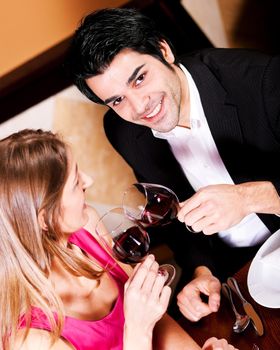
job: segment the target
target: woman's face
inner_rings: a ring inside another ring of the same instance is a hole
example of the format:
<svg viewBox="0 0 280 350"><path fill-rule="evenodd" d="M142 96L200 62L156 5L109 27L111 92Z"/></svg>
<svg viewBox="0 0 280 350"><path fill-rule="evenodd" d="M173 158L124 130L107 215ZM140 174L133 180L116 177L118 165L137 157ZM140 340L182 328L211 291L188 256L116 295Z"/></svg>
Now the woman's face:
<svg viewBox="0 0 280 350"><path fill-rule="evenodd" d="M61 214L59 218L60 227L64 233L72 233L76 231L82 227L86 224L88 220L87 207L85 201L85 190L93 183L92 178L79 170L76 162L70 150L68 150L68 165L69 171L68 175L63 191L62 195L61 208Z"/></svg>

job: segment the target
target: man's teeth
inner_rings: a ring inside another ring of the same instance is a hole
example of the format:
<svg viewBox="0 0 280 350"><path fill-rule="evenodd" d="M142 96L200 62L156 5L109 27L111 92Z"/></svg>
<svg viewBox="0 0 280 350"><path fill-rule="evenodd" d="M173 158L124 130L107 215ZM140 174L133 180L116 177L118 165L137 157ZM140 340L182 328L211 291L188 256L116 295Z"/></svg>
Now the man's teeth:
<svg viewBox="0 0 280 350"><path fill-rule="evenodd" d="M151 118L155 116L157 114L158 114L161 108L161 101L157 106L153 111L153 112L147 115L146 114L146 118Z"/></svg>

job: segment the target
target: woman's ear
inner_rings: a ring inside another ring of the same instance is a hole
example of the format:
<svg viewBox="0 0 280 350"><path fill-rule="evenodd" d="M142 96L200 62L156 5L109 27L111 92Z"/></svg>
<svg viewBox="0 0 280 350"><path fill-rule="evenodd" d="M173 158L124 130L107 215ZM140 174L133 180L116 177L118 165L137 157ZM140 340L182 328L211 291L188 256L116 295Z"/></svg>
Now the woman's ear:
<svg viewBox="0 0 280 350"><path fill-rule="evenodd" d="M165 40L162 40L160 43L161 50L164 58L169 64L173 64L175 60L175 57L172 51L172 50L169 45Z"/></svg>
<svg viewBox="0 0 280 350"><path fill-rule="evenodd" d="M38 215L38 220L39 226L40 226L42 230L47 231L47 229L48 229L46 224L45 221L45 211L43 210L41 210Z"/></svg>

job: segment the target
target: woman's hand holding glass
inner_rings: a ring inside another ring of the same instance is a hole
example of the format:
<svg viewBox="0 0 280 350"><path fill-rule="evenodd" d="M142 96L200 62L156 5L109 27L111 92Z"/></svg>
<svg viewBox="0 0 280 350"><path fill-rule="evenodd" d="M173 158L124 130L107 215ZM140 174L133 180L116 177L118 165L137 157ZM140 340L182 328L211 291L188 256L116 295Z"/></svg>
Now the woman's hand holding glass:
<svg viewBox="0 0 280 350"><path fill-rule="evenodd" d="M125 329L128 335L131 331L135 338L135 334L143 334L146 336L151 335L155 324L159 321L165 312L166 312L171 293L171 288L165 285L165 279L158 271L159 266L153 255L149 255L142 263L136 266L132 274L126 283L125 288L124 306L125 320Z"/></svg>

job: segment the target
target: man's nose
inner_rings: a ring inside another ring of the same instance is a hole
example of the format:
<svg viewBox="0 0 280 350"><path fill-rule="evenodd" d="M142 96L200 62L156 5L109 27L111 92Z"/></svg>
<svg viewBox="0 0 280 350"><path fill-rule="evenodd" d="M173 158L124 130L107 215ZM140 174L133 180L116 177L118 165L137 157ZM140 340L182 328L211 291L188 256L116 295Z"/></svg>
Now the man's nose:
<svg viewBox="0 0 280 350"><path fill-rule="evenodd" d="M136 94L132 96L130 96L130 100L131 106L135 116L135 118L137 118L144 115L148 109L149 101L149 97L145 95L146 96L142 96L138 94L136 96Z"/></svg>

